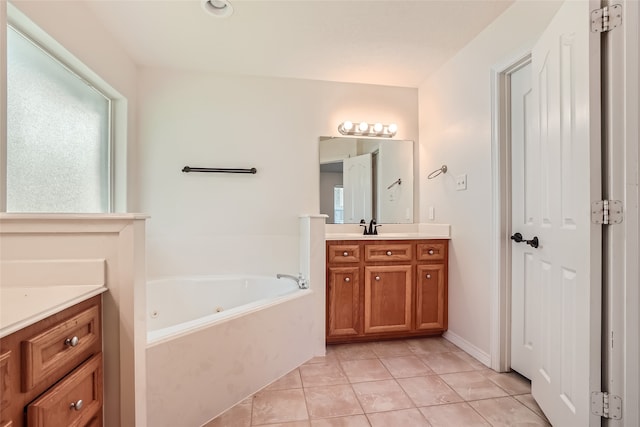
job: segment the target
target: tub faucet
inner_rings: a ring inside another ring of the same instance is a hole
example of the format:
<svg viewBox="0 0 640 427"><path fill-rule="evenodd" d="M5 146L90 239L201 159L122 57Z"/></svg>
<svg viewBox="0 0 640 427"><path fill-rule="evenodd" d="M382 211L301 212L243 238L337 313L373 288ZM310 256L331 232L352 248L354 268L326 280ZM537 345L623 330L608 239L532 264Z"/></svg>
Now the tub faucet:
<svg viewBox="0 0 640 427"><path fill-rule="evenodd" d="M309 284L307 279L301 274L303 273L299 273L297 277L292 275L278 273L276 277L279 279L281 278L285 278L290 279L295 281L300 289L307 289L309 288Z"/></svg>

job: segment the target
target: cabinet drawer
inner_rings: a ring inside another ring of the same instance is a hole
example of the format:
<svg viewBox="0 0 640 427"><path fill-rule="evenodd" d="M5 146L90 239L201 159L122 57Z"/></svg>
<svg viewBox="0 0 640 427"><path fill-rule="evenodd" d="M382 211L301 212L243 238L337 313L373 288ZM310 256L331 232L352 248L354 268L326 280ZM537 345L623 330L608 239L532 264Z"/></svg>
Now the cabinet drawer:
<svg viewBox="0 0 640 427"><path fill-rule="evenodd" d="M328 252L327 257L329 263L352 263L360 261L360 249L359 245L355 244L353 245L328 245Z"/></svg>
<svg viewBox="0 0 640 427"><path fill-rule="evenodd" d="M438 242L432 243L419 243L417 246L417 259L421 261L441 261L445 259L446 251L446 243Z"/></svg>
<svg viewBox="0 0 640 427"><path fill-rule="evenodd" d="M406 244L397 244L365 245L365 261L369 262L398 261L411 261L412 257L412 244Z"/></svg>
<svg viewBox="0 0 640 427"><path fill-rule="evenodd" d="M61 426L76 427L85 426L100 412L102 405L102 354L98 353L75 370L47 392L37 399L27 407L27 427L57 427Z"/></svg>
<svg viewBox="0 0 640 427"><path fill-rule="evenodd" d="M99 306L96 305L32 337L22 341L22 364L23 368L22 381L22 389L25 393L45 379L53 377L61 377L91 355L99 351L101 339L100 312Z"/></svg>

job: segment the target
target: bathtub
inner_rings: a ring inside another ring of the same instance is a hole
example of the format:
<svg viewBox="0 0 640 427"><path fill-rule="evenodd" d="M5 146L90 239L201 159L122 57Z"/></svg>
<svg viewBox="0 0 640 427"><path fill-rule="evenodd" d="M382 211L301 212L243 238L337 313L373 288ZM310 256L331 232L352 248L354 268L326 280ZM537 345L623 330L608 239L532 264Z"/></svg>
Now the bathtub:
<svg viewBox="0 0 640 427"><path fill-rule="evenodd" d="M317 349L312 336L319 326L316 318L310 315L320 302L312 289L300 289L295 281L285 278L277 279L273 277L252 276L196 277L169 278L150 281L147 286L147 347L146 351L147 383L147 409L148 425L156 427L169 426L200 426L316 355Z"/></svg>

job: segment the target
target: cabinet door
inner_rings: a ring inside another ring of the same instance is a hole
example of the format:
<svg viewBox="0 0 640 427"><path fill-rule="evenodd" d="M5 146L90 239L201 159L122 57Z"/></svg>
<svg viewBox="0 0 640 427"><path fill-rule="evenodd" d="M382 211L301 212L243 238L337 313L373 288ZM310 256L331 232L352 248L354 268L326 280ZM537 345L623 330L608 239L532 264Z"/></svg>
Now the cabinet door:
<svg viewBox="0 0 640 427"><path fill-rule="evenodd" d="M359 267L333 267L329 268L328 295L328 306L327 337L333 337L355 335L359 335L360 299L360 292Z"/></svg>
<svg viewBox="0 0 640 427"><path fill-rule="evenodd" d="M411 265L396 265L392 266L365 266L364 330L365 334L379 333L399 331L409 331L411 327L411 315L412 285Z"/></svg>
<svg viewBox="0 0 640 427"><path fill-rule="evenodd" d="M446 289L444 264L417 265L416 310L416 329L421 330L447 330L445 311L446 307Z"/></svg>

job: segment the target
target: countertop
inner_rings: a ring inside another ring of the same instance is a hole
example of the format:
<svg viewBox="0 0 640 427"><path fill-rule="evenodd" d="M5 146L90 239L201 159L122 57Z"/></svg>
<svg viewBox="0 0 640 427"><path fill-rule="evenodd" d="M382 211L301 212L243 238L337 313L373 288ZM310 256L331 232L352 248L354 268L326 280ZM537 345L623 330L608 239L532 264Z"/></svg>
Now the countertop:
<svg viewBox="0 0 640 427"><path fill-rule="evenodd" d="M76 304L107 291L106 287L102 285L72 285L70 286L20 286L0 287L0 338L4 337Z"/></svg>
<svg viewBox="0 0 640 427"><path fill-rule="evenodd" d="M405 240L428 239L450 239L450 224L383 224L379 226L377 235L363 235L363 228L358 224L328 224L326 227L326 232L325 236L326 240Z"/></svg>

